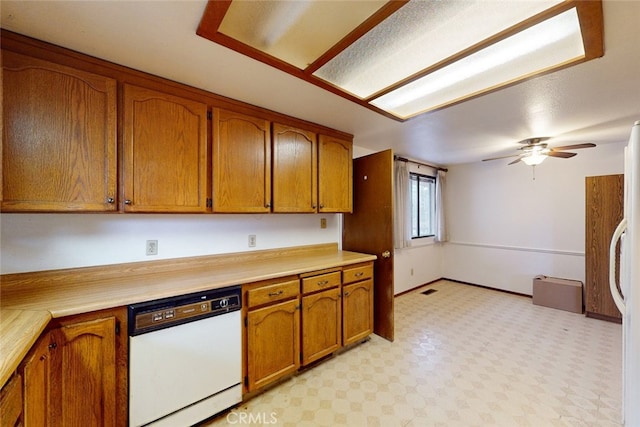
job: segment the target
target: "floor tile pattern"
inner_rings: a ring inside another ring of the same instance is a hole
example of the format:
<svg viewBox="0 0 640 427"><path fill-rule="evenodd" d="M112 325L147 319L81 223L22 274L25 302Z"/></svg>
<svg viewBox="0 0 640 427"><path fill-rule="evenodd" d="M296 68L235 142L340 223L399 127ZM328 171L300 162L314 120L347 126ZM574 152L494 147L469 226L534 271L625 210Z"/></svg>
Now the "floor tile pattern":
<svg viewBox="0 0 640 427"><path fill-rule="evenodd" d="M272 425L291 427L316 426L410 427L427 426L620 426L621 409L621 326L564 311L533 305L530 298L447 281L439 281L427 287L438 291L423 295L424 288L397 297L395 301L395 342L389 342L375 335L367 342L334 357L201 426Z"/></svg>

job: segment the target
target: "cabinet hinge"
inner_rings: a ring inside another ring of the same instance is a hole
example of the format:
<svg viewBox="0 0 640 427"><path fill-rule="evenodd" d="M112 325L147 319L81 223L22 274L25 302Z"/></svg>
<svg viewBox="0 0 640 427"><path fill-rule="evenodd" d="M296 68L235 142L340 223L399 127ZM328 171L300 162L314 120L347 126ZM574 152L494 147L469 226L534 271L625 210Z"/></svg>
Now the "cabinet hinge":
<svg viewBox="0 0 640 427"><path fill-rule="evenodd" d="M208 120L212 120L212 113L213 112L209 111L207 113L207 118Z"/></svg>
<svg viewBox="0 0 640 427"><path fill-rule="evenodd" d="M248 376L245 376L244 379L244 384L247 388L249 383L248 379Z"/></svg>
<svg viewBox="0 0 640 427"><path fill-rule="evenodd" d="M115 327L115 334L118 335L120 334L120 326L119 322L116 322Z"/></svg>
<svg viewBox="0 0 640 427"><path fill-rule="evenodd" d="M248 318L246 315L244 318L244 324L246 328L248 325Z"/></svg>

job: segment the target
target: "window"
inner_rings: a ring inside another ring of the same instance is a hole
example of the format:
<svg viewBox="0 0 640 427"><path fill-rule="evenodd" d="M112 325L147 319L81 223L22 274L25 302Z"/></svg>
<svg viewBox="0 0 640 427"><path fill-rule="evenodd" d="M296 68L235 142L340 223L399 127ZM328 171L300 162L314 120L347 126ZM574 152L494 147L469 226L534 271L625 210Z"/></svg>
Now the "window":
<svg viewBox="0 0 640 427"><path fill-rule="evenodd" d="M412 224L412 238L418 238L434 236L435 232L435 177L414 173L410 173Z"/></svg>

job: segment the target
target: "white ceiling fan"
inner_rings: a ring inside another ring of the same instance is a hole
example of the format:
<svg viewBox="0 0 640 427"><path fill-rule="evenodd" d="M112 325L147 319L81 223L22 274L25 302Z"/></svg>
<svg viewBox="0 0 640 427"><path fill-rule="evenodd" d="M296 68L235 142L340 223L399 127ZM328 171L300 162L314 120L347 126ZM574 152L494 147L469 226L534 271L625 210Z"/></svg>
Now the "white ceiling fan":
<svg viewBox="0 0 640 427"><path fill-rule="evenodd" d="M548 157L569 158L574 157L577 153L566 152L561 150L572 150L595 147L596 145L592 143L586 143L562 146L550 148L546 142L550 137L532 137L518 142L525 145L517 149L523 152L518 154L483 159L483 161L488 161L513 157L518 157L517 159L509 163L509 165L515 164L521 161L528 165L533 166L540 164Z"/></svg>

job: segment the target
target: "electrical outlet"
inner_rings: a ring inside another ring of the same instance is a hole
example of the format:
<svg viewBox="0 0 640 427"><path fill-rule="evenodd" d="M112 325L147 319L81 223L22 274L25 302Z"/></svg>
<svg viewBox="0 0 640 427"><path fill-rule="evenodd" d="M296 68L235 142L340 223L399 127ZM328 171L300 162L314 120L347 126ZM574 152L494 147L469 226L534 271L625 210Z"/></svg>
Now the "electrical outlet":
<svg viewBox="0 0 640 427"><path fill-rule="evenodd" d="M248 238L248 246L251 247L255 247L256 245L256 235L249 235Z"/></svg>
<svg viewBox="0 0 640 427"><path fill-rule="evenodd" d="M147 240L146 243L146 255L157 255L158 253L158 240Z"/></svg>
<svg viewBox="0 0 640 427"><path fill-rule="evenodd" d="M321 218L320 221L320 225L321 229L326 229L327 227L327 222L326 218Z"/></svg>

